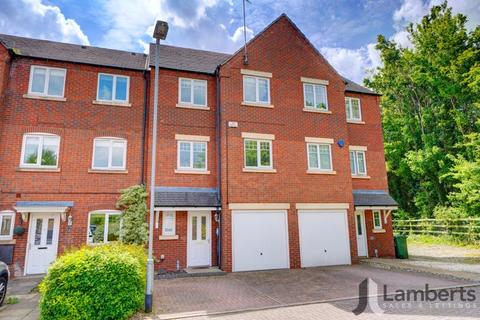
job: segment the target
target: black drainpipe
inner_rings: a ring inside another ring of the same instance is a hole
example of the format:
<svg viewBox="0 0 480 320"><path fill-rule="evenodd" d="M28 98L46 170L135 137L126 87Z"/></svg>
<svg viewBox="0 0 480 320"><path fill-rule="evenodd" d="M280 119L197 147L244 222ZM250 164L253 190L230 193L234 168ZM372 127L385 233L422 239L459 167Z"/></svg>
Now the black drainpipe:
<svg viewBox="0 0 480 320"><path fill-rule="evenodd" d="M148 77L149 73L145 70L144 72L143 70L144 80L144 104L143 121L142 136L141 157L141 180L140 184L145 186L145 169L144 171L145 163L145 152L147 123L148 101L148 82L149 84Z"/></svg>
<svg viewBox="0 0 480 320"><path fill-rule="evenodd" d="M216 140L217 162L217 205L216 214L218 218L217 226L218 230L217 239L217 263L220 269L222 268L222 246L221 242L222 238L222 226L221 228L222 221L221 208L219 207L222 203L221 194L221 138L221 116L220 93L220 64L216 69L215 73L216 77Z"/></svg>

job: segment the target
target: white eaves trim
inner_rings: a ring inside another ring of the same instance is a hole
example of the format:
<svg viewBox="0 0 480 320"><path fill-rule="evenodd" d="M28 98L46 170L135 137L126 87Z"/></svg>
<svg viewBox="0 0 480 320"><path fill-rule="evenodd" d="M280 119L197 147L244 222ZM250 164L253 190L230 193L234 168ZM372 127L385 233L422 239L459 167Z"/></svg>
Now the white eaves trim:
<svg viewBox="0 0 480 320"><path fill-rule="evenodd" d="M269 72L257 71L245 69L241 69L241 74L246 75L261 77L272 78L272 73Z"/></svg>
<svg viewBox="0 0 480 320"><path fill-rule="evenodd" d="M32 207L14 207L15 211L19 213L64 213L71 207L40 207L34 206Z"/></svg>
<svg viewBox="0 0 480 320"><path fill-rule="evenodd" d="M312 143L319 143L332 144L334 143L334 139L329 138L325 138L309 137L305 137L305 142Z"/></svg>
<svg viewBox="0 0 480 320"><path fill-rule="evenodd" d="M355 209L358 210L398 210L398 206L355 206Z"/></svg>
<svg viewBox="0 0 480 320"><path fill-rule="evenodd" d="M289 203L230 203L229 205L229 209L234 210L287 210L291 207Z"/></svg>
<svg viewBox="0 0 480 320"><path fill-rule="evenodd" d="M209 142L210 140L210 136L189 135L177 134L176 134L175 137L176 140L193 141L198 141Z"/></svg>
<svg viewBox="0 0 480 320"><path fill-rule="evenodd" d="M329 85L329 81L327 80L317 79L313 78L301 77L301 82L315 84L325 85Z"/></svg>
<svg viewBox="0 0 480 320"><path fill-rule="evenodd" d="M161 211L214 211L218 209L220 210L222 208L212 207L156 207L155 206L154 211L158 212Z"/></svg>
<svg viewBox="0 0 480 320"><path fill-rule="evenodd" d="M271 140L275 140L275 135L271 134L264 134L256 133L242 132L242 138L252 139Z"/></svg>
<svg viewBox="0 0 480 320"><path fill-rule="evenodd" d="M350 145L349 148L349 150L354 151L367 151L367 147L365 146L356 146Z"/></svg>
<svg viewBox="0 0 480 320"><path fill-rule="evenodd" d="M301 210L313 210L322 209L320 210L327 209L349 209L349 204L347 203L296 203L296 209Z"/></svg>

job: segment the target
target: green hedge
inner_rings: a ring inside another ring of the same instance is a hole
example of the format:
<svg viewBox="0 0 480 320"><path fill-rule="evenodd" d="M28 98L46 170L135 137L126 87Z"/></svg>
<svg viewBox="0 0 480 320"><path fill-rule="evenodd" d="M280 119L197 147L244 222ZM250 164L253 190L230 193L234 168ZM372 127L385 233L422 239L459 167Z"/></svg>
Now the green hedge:
<svg viewBox="0 0 480 320"><path fill-rule="evenodd" d="M126 319L140 309L143 303L144 295L146 260L145 248L139 246L114 244L82 248L68 253L58 258L50 268L47 275L41 283L39 288L41 293L40 306L40 313L41 319L97 319L101 320L114 319Z"/></svg>

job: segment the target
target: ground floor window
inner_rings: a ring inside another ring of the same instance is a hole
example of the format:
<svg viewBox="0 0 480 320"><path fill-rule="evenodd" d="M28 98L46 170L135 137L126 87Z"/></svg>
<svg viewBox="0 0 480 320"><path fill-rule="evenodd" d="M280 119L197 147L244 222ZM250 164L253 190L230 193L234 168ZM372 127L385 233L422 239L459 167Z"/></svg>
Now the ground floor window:
<svg viewBox="0 0 480 320"><path fill-rule="evenodd" d="M374 229L378 229L376 230L382 229L381 212L379 211L373 211L373 217Z"/></svg>
<svg viewBox="0 0 480 320"><path fill-rule="evenodd" d="M121 219L121 211L95 211L90 213L89 217L88 234L88 244L97 244L113 242L118 241L120 237Z"/></svg>
<svg viewBox="0 0 480 320"><path fill-rule="evenodd" d="M15 214L13 211L0 211L0 240L11 240L13 237L13 229Z"/></svg>

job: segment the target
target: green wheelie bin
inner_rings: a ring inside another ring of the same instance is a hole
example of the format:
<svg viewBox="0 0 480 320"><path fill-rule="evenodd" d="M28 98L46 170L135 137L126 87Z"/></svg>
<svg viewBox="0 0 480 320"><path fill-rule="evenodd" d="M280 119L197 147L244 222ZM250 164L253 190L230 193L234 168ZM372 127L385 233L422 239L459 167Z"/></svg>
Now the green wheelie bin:
<svg viewBox="0 0 480 320"><path fill-rule="evenodd" d="M408 254L407 241L407 237L408 236L399 234L394 236L395 252L396 258L401 259L408 259Z"/></svg>

